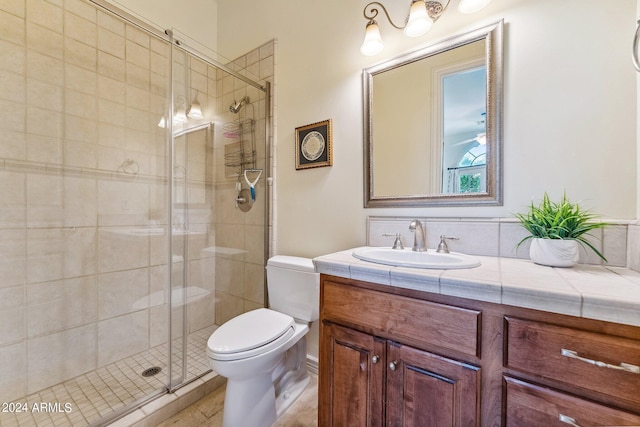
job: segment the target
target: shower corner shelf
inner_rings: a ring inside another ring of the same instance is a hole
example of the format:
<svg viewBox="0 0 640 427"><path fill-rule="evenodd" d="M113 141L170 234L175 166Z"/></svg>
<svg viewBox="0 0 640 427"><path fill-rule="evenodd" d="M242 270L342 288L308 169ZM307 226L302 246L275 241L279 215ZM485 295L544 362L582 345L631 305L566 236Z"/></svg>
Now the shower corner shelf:
<svg viewBox="0 0 640 427"><path fill-rule="evenodd" d="M233 121L224 123L223 128L223 136L227 138L234 139L241 138L245 133L252 132L254 124L254 120L250 118L241 120L239 119Z"/></svg>
<svg viewBox="0 0 640 427"><path fill-rule="evenodd" d="M234 151L229 153L225 153L225 167L232 167L236 168L239 167L244 169L246 165L247 166L255 165L256 155L255 150L248 152L238 151Z"/></svg>

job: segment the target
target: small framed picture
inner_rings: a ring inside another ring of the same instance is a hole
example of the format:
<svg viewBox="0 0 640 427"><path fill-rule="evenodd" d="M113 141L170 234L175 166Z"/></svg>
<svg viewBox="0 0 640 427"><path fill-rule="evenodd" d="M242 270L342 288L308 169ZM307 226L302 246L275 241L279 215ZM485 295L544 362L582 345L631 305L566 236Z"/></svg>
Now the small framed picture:
<svg viewBox="0 0 640 427"><path fill-rule="evenodd" d="M332 148L331 119L296 128L296 170L318 167L332 166Z"/></svg>

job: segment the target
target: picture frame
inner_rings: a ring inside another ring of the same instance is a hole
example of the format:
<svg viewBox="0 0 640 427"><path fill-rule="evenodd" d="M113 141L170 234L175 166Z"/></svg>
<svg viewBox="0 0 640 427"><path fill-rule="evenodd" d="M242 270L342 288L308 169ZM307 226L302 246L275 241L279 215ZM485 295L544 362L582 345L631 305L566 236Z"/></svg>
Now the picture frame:
<svg viewBox="0 0 640 427"><path fill-rule="evenodd" d="M332 120L326 120L295 128L296 166L296 170L329 166L332 166L333 159L332 150L332 137L331 128Z"/></svg>

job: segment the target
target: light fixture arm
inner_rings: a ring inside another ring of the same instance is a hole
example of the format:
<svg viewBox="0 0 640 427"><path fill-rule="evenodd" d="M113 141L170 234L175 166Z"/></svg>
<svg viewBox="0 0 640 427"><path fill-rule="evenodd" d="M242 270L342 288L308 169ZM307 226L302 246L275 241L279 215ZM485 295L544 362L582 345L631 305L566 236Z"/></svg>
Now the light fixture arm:
<svg viewBox="0 0 640 427"><path fill-rule="evenodd" d="M427 12L432 19L435 24L436 20L443 14L449 5L450 1L451 0L447 0L447 2L444 6L440 1L426 1Z"/></svg>
<svg viewBox="0 0 640 427"><path fill-rule="evenodd" d="M371 6L377 6L381 7L391 25L395 28L401 30L405 29L406 23L402 26L396 25L393 21L384 5L376 1L367 4L364 9L363 12L364 17L370 22L375 22L375 18L379 15L379 11L377 8ZM427 12L433 21L434 22L442 15L449 5L450 0L447 0L445 5L438 1L412 0L415 1L424 1L426 6Z"/></svg>
<svg viewBox="0 0 640 427"><path fill-rule="evenodd" d="M391 25L397 29L403 30L406 26L399 26L394 23L384 5L378 2L369 2L365 7L363 11L364 16L370 23L375 22L375 19L379 13L378 9L374 7L369 8L376 5L381 7ZM367 9L369 9L369 14L367 13Z"/></svg>

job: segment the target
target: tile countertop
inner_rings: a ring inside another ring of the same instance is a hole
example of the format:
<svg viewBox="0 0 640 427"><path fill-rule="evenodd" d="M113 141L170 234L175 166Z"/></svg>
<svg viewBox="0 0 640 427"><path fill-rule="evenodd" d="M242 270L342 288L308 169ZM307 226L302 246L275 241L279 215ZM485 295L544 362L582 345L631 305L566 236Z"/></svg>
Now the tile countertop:
<svg viewBox="0 0 640 427"><path fill-rule="evenodd" d="M477 256L481 263L479 267L467 269L437 270L387 266L360 260L351 255L355 248L318 257L313 260L317 272L357 280L483 301L546 311L636 326L640 326L640 272L625 268L580 264L571 268L555 268L538 265L528 260L508 258Z"/></svg>

